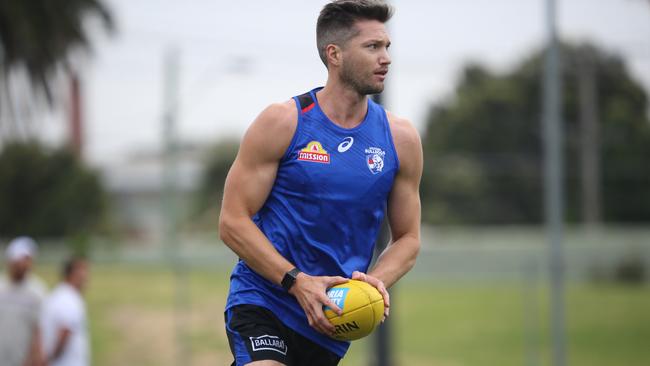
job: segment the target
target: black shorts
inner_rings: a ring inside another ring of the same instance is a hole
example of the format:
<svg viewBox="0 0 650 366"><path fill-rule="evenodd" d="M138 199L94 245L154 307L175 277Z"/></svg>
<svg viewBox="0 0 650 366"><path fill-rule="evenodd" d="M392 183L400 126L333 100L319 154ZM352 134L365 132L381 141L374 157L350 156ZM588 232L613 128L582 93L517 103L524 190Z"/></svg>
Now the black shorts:
<svg viewBox="0 0 650 366"><path fill-rule="evenodd" d="M225 311L225 321L227 334L231 350L235 360L231 366L242 366L251 362L265 360L274 360L288 366L331 366L338 365L340 359L337 355L313 342L284 325L271 311L263 307L252 305L237 305Z"/></svg>

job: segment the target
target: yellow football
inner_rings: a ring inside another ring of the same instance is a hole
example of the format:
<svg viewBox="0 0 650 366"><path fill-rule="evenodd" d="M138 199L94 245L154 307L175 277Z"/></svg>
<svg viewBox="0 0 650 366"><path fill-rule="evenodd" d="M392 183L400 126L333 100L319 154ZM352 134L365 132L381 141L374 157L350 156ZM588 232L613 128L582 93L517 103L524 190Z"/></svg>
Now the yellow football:
<svg viewBox="0 0 650 366"><path fill-rule="evenodd" d="M343 313L339 316L328 307L324 308L325 315L335 327L336 333L333 338L340 340L355 340L366 336L372 332L382 320L384 309L384 305L383 298L377 289L371 285L365 282L354 280L350 280L346 283L332 287L326 292L329 298L342 309Z"/></svg>

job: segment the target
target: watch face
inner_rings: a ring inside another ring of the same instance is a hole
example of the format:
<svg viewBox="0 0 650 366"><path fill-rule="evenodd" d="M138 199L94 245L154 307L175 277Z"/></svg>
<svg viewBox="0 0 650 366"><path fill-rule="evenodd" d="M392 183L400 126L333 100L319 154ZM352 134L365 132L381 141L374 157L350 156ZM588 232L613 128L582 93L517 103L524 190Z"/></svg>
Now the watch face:
<svg viewBox="0 0 650 366"><path fill-rule="evenodd" d="M288 291L292 286L295 283L296 277L300 272L298 269L295 268L290 271L286 273L281 283L283 288Z"/></svg>

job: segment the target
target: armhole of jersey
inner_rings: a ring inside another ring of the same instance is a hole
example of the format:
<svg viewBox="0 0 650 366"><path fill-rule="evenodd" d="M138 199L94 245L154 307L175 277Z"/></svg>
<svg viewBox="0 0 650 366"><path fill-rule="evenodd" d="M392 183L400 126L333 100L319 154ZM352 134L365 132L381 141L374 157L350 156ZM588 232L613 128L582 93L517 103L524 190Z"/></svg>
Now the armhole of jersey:
<svg viewBox="0 0 650 366"><path fill-rule="evenodd" d="M395 157L396 165L396 175L399 170L400 166L400 162L398 154L395 146L393 137L388 116L386 110L383 108L381 108L385 118L385 125L387 136L388 139L392 150Z"/></svg>
<svg viewBox="0 0 650 366"><path fill-rule="evenodd" d="M300 103L297 97L293 97L296 104L297 112L297 124L291 141L289 145L282 158L281 162L287 161L289 159L292 152L295 146L301 127L302 123L302 119Z"/></svg>

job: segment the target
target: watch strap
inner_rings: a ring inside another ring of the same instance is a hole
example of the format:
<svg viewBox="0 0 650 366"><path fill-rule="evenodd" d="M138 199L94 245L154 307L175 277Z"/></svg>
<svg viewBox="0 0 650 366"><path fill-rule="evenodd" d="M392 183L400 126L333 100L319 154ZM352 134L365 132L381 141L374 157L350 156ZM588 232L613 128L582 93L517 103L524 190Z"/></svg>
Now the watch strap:
<svg viewBox="0 0 650 366"><path fill-rule="evenodd" d="M297 275L302 272L297 268L293 268L285 274L281 282L282 287L286 290L284 291L289 291L290 289L294 284L296 280L297 276Z"/></svg>

